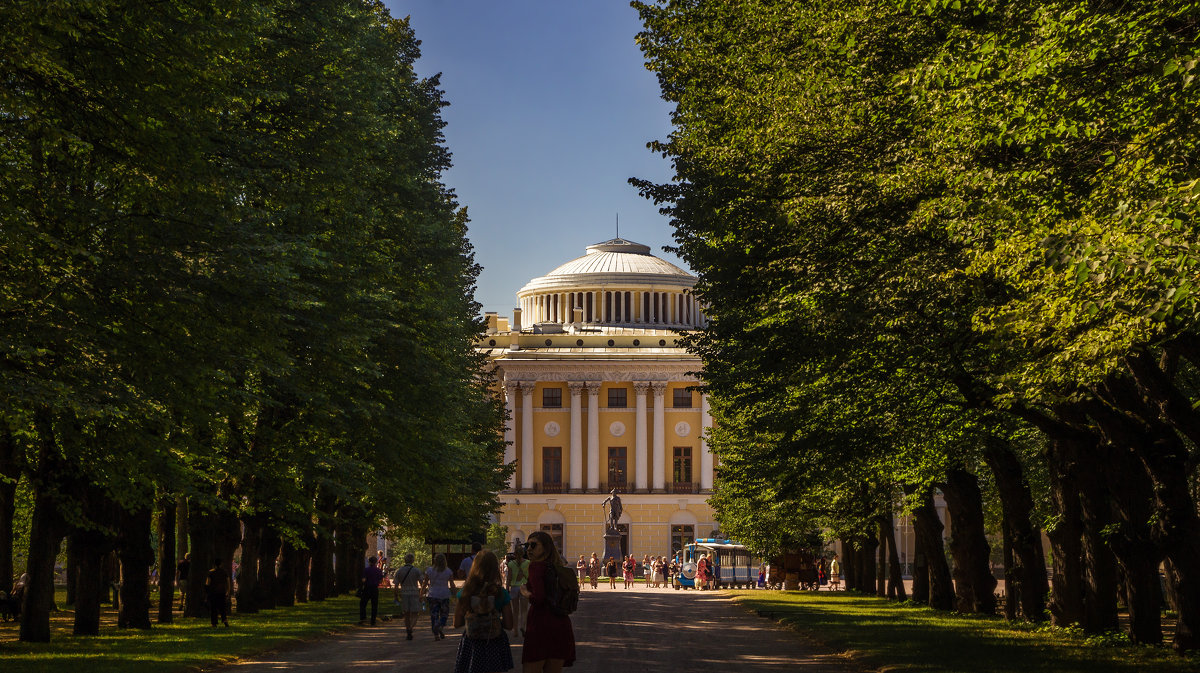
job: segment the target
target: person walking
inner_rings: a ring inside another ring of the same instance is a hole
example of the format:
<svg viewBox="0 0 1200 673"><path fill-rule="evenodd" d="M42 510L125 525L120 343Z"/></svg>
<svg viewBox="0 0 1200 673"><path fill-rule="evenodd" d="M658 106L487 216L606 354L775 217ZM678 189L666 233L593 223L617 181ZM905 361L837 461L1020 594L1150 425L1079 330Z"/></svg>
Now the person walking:
<svg viewBox="0 0 1200 673"><path fill-rule="evenodd" d="M528 600L521 592L521 588L528 582L530 561L526 557L525 549L523 545L516 548L513 561L509 563L509 584L508 589L512 600L514 619L511 629L513 637L524 634L526 616L528 608Z"/></svg>
<svg viewBox="0 0 1200 673"><path fill-rule="evenodd" d="M708 561L706 555L700 555L696 563L696 568L695 585L698 590L705 590L708 578Z"/></svg>
<svg viewBox="0 0 1200 673"><path fill-rule="evenodd" d="M647 553L642 560L642 573L645 586L649 587L653 581L652 559Z"/></svg>
<svg viewBox="0 0 1200 673"><path fill-rule="evenodd" d="M412 640L415 625L421 608L420 587L422 573L413 566L415 556L411 551L404 554L404 565L396 570L393 583L394 587L393 591L394 601L399 605L404 618L407 640Z"/></svg>
<svg viewBox="0 0 1200 673"><path fill-rule="evenodd" d="M427 604L429 609L431 626L435 640L445 639L444 629L448 620L451 591L456 588L452 571L448 568L445 553L439 553L434 557L433 566L427 568L422 579L422 583L425 590Z"/></svg>
<svg viewBox="0 0 1200 673"><path fill-rule="evenodd" d="M829 576L830 590L833 591L839 590L841 581L841 564L838 560L838 556L835 552L833 555L829 565Z"/></svg>
<svg viewBox="0 0 1200 673"><path fill-rule="evenodd" d="M610 589L615 589L615 582L619 572L618 566L614 558L611 556L607 558L605 570L610 583Z"/></svg>
<svg viewBox="0 0 1200 673"><path fill-rule="evenodd" d="M216 628L219 618L225 627L229 627L228 618L228 597L230 596L232 583L229 573L223 568L221 559L217 558L208 573L205 580L205 588L210 610L211 625Z"/></svg>
<svg viewBox="0 0 1200 673"><path fill-rule="evenodd" d="M472 553L461 561L458 571L458 579L465 579L469 573L473 561L482 548L481 544L477 542L471 544Z"/></svg>
<svg viewBox="0 0 1200 673"><path fill-rule="evenodd" d="M576 564L576 569L579 583L581 590L586 586L588 568L588 564L583 555L580 555Z"/></svg>
<svg viewBox="0 0 1200 673"><path fill-rule="evenodd" d="M190 552L187 552L177 565L176 574L176 582L180 592L180 610L186 612L188 585L191 564L190 557Z"/></svg>
<svg viewBox="0 0 1200 673"><path fill-rule="evenodd" d="M483 550L475 554L470 571L458 596L453 623L454 628L467 627L460 641L454 668L455 673L497 673L510 670L514 667L507 631L514 623L510 594L503 586L498 560L490 550Z"/></svg>
<svg viewBox="0 0 1200 673"><path fill-rule="evenodd" d="M527 546L530 559L529 580L522 591L529 600L530 606L522 655L523 673L558 673L564 667L572 666L575 660L575 640L570 616L555 613L549 601L546 589L548 583L557 581L557 569L560 565L558 552L550 536L542 531L535 531L529 535Z"/></svg>
<svg viewBox="0 0 1200 673"><path fill-rule="evenodd" d="M379 593L379 586L384 577L382 571L378 566L378 559L372 555L368 560L368 565L363 569L360 579L360 585L358 593L360 599L359 612L359 624L366 622L366 607L369 601L371 608L370 625L375 627L377 620Z"/></svg>
<svg viewBox="0 0 1200 673"><path fill-rule="evenodd" d="M665 567L664 574L667 586L673 588L673 582L678 573L678 563L675 557L672 557Z"/></svg>
<svg viewBox="0 0 1200 673"><path fill-rule="evenodd" d="M632 554L630 554L624 559L623 566L623 572L624 588L629 589L633 582L636 563Z"/></svg>

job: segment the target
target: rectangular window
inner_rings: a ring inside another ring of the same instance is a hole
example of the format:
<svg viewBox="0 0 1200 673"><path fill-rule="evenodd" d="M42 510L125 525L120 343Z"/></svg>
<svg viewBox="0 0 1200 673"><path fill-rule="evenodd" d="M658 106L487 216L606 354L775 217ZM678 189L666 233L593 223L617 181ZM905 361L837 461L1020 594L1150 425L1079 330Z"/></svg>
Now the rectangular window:
<svg viewBox="0 0 1200 673"><path fill-rule="evenodd" d="M686 545L695 541L694 526L690 525L671 525L671 545L672 555L676 555L680 553Z"/></svg>
<svg viewBox="0 0 1200 673"><path fill-rule="evenodd" d="M627 485L627 447L609 447L608 452L608 478L607 491L616 488L625 490Z"/></svg>
<svg viewBox="0 0 1200 673"><path fill-rule="evenodd" d="M627 408L627 388L608 388L608 408Z"/></svg>
<svg viewBox="0 0 1200 673"><path fill-rule="evenodd" d="M543 397L542 404L543 408L562 408L562 387L547 387L543 389Z"/></svg>
<svg viewBox="0 0 1200 673"><path fill-rule="evenodd" d="M681 408L692 408L692 390L685 388L677 388L673 390L673 407L678 409Z"/></svg>
<svg viewBox="0 0 1200 673"><path fill-rule="evenodd" d="M561 557L563 555L564 543L564 535L563 524L558 523L552 524L540 524L540 530L547 533L552 539Z"/></svg>
<svg viewBox="0 0 1200 673"><path fill-rule="evenodd" d="M547 486L554 485L561 486L562 480L562 447L543 447L542 451L543 463L542 473L543 481Z"/></svg>
<svg viewBox="0 0 1200 673"><path fill-rule="evenodd" d="M690 485L692 481L692 447L674 447L673 452L673 481L677 483L686 483Z"/></svg>

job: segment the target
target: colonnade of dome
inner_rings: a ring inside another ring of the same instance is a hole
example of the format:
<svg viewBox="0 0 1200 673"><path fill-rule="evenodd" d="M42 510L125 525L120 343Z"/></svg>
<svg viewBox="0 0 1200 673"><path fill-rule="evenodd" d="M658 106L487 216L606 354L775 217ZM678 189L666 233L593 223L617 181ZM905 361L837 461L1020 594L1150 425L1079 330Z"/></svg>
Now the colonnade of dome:
<svg viewBox="0 0 1200 673"><path fill-rule="evenodd" d="M517 295L525 324L551 323L568 324L578 322L590 325L627 327L699 329L705 322L703 307L691 291L696 279L684 270L648 253L650 247L621 239L613 239L587 247L586 255L560 266L545 276L533 279Z"/></svg>

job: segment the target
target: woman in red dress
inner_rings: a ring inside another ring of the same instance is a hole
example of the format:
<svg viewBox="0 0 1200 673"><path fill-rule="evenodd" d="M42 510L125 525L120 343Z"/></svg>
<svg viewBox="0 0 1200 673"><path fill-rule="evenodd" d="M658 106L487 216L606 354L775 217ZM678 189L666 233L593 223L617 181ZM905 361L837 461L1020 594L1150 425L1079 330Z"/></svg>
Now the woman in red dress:
<svg viewBox="0 0 1200 673"><path fill-rule="evenodd" d="M523 672L528 673L558 673L564 666L571 667L575 659L575 640L569 616L555 614L548 603L545 589L547 572L556 572L553 567L561 565L557 550L550 536L542 531L535 531L529 534L526 546L530 561L529 580L520 590L528 599L530 604L522 655Z"/></svg>

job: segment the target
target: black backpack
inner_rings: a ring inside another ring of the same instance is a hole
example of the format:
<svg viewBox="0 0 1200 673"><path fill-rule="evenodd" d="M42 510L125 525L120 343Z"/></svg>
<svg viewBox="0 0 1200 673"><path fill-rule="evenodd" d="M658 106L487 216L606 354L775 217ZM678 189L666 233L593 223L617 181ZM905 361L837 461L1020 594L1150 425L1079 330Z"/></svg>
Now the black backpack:
<svg viewBox="0 0 1200 673"><path fill-rule="evenodd" d="M576 574L572 569L547 563L547 571L545 575L545 588L548 606L553 614L561 616L567 616L575 612L578 606L580 591Z"/></svg>

